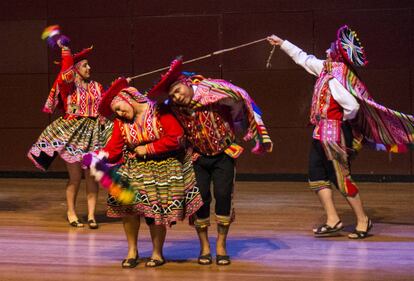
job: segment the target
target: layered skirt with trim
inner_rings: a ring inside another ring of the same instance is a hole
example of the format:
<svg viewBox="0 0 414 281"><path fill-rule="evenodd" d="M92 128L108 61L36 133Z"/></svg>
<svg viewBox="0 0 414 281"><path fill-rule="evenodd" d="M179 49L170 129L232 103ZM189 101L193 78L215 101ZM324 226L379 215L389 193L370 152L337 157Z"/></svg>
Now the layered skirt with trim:
<svg viewBox="0 0 414 281"><path fill-rule="evenodd" d="M192 215L203 205L199 189L196 185L194 170L190 158L186 157L186 159L181 161L176 157L170 157L158 159L145 160L133 157L133 158L125 157L125 161L119 168L117 172L121 178L123 188L127 188L134 193L134 198L133 202L127 205L122 204L109 194L107 202L108 206L107 215L110 217L121 217L135 215L154 219L155 224L160 225L171 225Z"/></svg>
<svg viewBox="0 0 414 281"><path fill-rule="evenodd" d="M102 124L98 118L82 117L71 119L65 119L62 116L50 124L41 134L36 142L32 146L27 155L30 160L41 170L46 171L55 158L58 154L65 161L69 163L81 162L83 154L88 152L97 150L103 147L107 142L112 134L113 122L107 120Z"/></svg>

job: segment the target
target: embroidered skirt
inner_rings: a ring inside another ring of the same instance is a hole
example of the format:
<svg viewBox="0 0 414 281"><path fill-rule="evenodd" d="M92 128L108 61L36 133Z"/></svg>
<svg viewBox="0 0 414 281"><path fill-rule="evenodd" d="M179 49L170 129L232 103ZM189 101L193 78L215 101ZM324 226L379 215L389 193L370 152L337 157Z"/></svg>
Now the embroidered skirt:
<svg viewBox="0 0 414 281"><path fill-rule="evenodd" d="M88 152L97 150L103 147L109 139L112 133L113 123L108 120L103 124L96 118L81 117L72 119L66 119L60 117L49 125L40 135L36 143L33 144L27 155L38 168L46 171L54 159L58 154L65 161L69 163L81 162L83 154Z"/></svg>
<svg viewBox="0 0 414 281"><path fill-rule="evenodd" d="M125 157L125 161L119 168L117 172L121 177L122 187L132 190L135 195L134 200L131 204L125 205L120 204L115 198L109 195L107 202L108 206L107 215L110 217L122 217L130 215L138 215L153 219L155 224L160 225L171 225L195 213L203 204L199 190L196 184L193 167L190 159L181 161L174 157L147 160Z"/></svg>

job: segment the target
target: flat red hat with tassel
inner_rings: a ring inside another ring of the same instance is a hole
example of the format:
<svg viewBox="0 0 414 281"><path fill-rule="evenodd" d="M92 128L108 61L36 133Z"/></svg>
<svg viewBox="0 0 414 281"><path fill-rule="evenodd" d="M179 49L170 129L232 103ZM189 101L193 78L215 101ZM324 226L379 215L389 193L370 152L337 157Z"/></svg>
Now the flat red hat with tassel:
<svg viewBox="0 0 414 281"><path fill-rule="evenodd" d="M93 46L91 46L91 47L83 49L83 50L73 55L73 59L75 64L80 61L86 59L88 59L87 58L91 52L93 48Z"/></svg>
<svg viewBox="0 0 414 281"><path fill-rule="evenodd" d="M99 113L105 117L109 119L113 119L114 115L114 113L111 108L111 103L115 96L117 96L122 89L128 88L128 83L126 79L124 78L118 78L118 79L114 81L108 90L104 93L103 92L102 98L99 104L98 109Z"/></svg>
<svg viewBox="0 0 414 281"><path fill-rule="evenodd" d="M172 61L168 70L165 74L161 74L161 78L147 93L147 97L150 99L159 101L164 100L168 97L168 92L171 85L175 83L182 75L182 63L183 65L182 57L179 57Z"/></svg>

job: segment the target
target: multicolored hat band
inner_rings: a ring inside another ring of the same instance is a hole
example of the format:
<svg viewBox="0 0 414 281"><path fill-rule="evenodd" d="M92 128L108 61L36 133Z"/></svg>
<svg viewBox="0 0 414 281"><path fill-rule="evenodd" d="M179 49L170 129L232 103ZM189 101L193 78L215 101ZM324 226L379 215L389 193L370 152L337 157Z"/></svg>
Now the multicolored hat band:
<svg viewBox="0 0 414 281"><path fill-rule="evenodd" d="M368 62L366 56L365 51L355 31L352 31L346 24L338 29L337 34L337 40L335 41L336 47L346 62L353 66L357 66L361 67L366 66Z"/></svg>
<svg viewBox="0 0 414 281"><path fill-rule="evenodd" d="M110 105L112 107L117 103L122 101L127 103L131 106L132 106L132 102L135 101L139 103L147 103L148 99L144 96L139 93L136 88L132 87L128 87L130 88L124 89L114 97Z"/></svg>
<svg viewBox="0 0 414 281"><path fill-rule="evenodd" d="M149 100L143 95L134 87L129 87L127 80L124 78L117 78L111 86L103 95L101 100L99 104L98 110L100 114L109 119L114 119L114 113L111 107L115 102L124 101L131 105L133 100L139 103L149 102Z"/></svg>
<svg viewBox="0 0 414 281"><path fill-rule="evenodd" d="M153 100L163 101L168 98L168 93L169 89L177 80L181 78L182 74L182 66L183 62L182 57L178 57L172 61L168 70L165 74L162 74L160 79L147 93L147 97Z"/></svg>

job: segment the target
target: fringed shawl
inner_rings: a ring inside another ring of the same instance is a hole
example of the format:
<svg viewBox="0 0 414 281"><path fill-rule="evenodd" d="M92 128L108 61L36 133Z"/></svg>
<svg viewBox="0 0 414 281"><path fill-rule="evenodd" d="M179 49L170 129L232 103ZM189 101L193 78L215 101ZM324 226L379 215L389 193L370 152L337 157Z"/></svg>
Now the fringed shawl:
<svg viewBox="0 0 414 281"><path fill-rule="evenodd" d="M196 91L202 91L202 95L199 95L200 99L196 101L199 106L206 106L215 103L219 103L230 106L235 129L241 130L244 135L244 140L247 141L254 140L256 144L252 151L254 153L272 152L272 145L273 145L261 116L262 114L259 108L245 90L230 83L224 80L218 79L204 79L195 83L199 87Z"/></svg>
<svg viewBox="0 0 414 281"><path fill-rule="evenodd" d="M397 153L406 151L409 147L413 148L414 142L414 116L406 114L390 109L375 102L368 92L366 87L353 71L344 63L335 62L330 64L326 64L325 67L331 75L335 78L356 98L360 105L359 113L357 119L353 122L353 126L364 138L364 140L373 145L378 149L385 150Z"/></svg>

